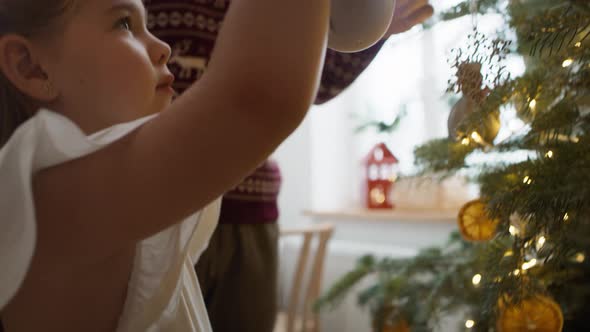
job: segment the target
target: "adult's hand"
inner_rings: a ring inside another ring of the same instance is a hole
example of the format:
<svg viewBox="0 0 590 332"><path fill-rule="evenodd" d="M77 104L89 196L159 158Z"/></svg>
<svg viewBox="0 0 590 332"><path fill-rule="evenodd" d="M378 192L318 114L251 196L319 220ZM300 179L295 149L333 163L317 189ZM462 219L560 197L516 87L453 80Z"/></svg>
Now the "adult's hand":
<svg viewBox="0 0 590 332"><path fill-rule="evenodd" d="M394 34L398 34L407 31L416 25L422 23L433 15L433 7L428 2L428 0L397 0L396 2L394 14L392 21L387 31L383 36L384 40Z"/></svg>

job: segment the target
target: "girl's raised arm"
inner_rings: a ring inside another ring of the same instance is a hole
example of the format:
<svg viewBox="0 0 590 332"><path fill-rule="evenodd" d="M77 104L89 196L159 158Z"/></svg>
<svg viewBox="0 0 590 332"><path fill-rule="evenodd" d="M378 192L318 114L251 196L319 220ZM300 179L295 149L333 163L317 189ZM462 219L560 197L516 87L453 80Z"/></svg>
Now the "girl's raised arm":
<svg viewBox="0 0 590 332"><path fill-rule="evenodd" d="M39 234L35 264L69 263L99 259L169 226L203 207L238 182L270 154L300 123L314 99L325 49L329 15L329 0L233 0L220 33L206 74L159 116L120 140L95 153L43 171L35 176L34 187Z"/></svg>

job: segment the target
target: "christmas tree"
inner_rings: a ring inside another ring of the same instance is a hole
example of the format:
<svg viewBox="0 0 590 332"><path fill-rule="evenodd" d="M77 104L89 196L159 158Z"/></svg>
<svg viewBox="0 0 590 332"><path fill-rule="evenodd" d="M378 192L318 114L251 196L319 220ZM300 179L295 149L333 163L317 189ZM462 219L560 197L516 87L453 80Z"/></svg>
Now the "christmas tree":
<svg viewBox="0 0 590 332"><path fill-rule="evenodd" d="M458 232L453 235L446 246L425 249L412 259L377 259L371 256L362 257L355 268L340 279L316 302L319 309L336 305L362 279L373 275L375 282L358 293L359 305L370 308L375 331L437 331L437 322L448 315L462 317L456 331L590 331L590 179L590 0L480 0L461 3L442 15L446 21L462 16L496 12L508 17L506 31L492 38L473 30L467 46L455 51L451 60L457 74L449 83L449 91L461 93L461 99L452 109L449 119L449 137L435 140L417 148L415 154L420 173L442 178L458 173L466 174L480 187L480 199L466 203L458 213ZM497 136L500 124L499 118L503 112L512 112L525 125L500 140ZM509 53L522 55L526 67L524 74L511 78L503 63ZM512 33L517 37L510 41L504 38Z"/></svg>

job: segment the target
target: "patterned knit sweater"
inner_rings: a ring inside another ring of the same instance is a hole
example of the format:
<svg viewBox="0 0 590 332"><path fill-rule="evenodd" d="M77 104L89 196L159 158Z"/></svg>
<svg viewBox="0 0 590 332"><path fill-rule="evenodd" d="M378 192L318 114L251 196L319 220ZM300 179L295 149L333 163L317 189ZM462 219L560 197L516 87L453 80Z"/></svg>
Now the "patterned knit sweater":
<svg viewBox="0 0 590 332"><path fill-rule="evenodd" d="M195 81L199 79L205 71L218 33L229 5L230 0L144 0L148 13L148 28L154 35L170 44L172 52L169 68L176 77L175 88L180 94ZM235 224L272 223L277 221L278 217L277 197L279 192L281 177L277 164L272 161L266 161L260 166L240 184L224 195L219 222ZM384 43L380 42L364 51L353 54L339 53L328 49L320 85L315 103L320 104L329 100L337 95L355 80L358 75L369 65Z"/></svg>

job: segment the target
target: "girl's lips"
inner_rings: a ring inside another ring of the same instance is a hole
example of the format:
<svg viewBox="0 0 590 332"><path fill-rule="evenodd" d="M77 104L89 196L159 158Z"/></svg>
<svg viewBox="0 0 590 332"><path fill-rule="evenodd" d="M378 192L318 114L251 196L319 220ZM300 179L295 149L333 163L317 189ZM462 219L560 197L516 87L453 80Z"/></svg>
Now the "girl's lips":
<svg viewBox="0 0 590 332"><path fill-rule="evenodd" d="M166 74L158 83L156 87L158 90L162 88L171 88L173 83L175 79L173 75L171 74Z"/></svg>
<svg viewBox="0 0 590 332"><path fill-rule="evenodd" d="M176 93L172 86L173 85L160 85L155 89L159 92L168 93L172 95L176 95Z"/></svg>

